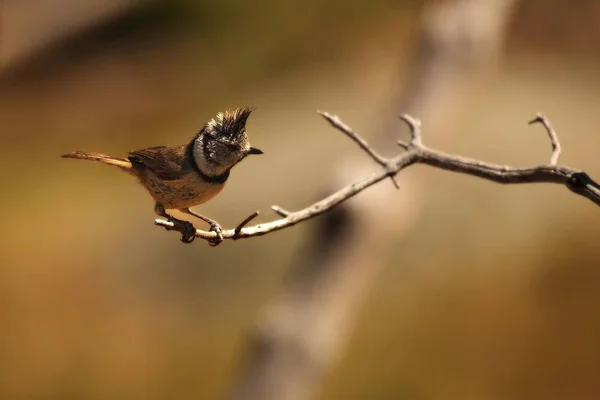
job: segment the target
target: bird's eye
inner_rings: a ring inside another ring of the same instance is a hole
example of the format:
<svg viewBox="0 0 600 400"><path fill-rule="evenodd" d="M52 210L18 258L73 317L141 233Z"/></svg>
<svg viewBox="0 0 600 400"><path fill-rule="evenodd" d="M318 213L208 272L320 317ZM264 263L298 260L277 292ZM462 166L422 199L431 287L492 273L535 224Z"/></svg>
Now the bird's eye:
<svg viewBox="0 0 600 400"><path fill-rule="evenodd" d="M237 145L233 144L226 144L227 149L233 152L237 151L240 148Z"/></svg>

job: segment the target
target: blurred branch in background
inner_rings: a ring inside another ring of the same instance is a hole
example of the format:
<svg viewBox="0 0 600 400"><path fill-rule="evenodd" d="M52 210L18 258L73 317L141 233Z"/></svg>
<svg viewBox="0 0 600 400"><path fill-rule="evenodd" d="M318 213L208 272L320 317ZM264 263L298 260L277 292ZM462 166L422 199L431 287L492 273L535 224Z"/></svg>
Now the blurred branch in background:
<svg viewBox="0 0 600 400"><path fill-rule="evenodd" d="M310 242L299 252L303 256L292 266L281 293L264 307L253 331L249 334L246 352L238 376L232 385L233 397L237 399L256 399L299 400L313 398L325 376L336 364L351 330L365 294L384 264L396 240L408 230L418 215L419 209L409 196L415 196L414 190L409 188L411 181L403 180L402 200L413 204L407 205L390 195L391 185L380 185L366 194L346 203L320 218L310 237ZM467 106L469 97L496 63L514 0L456 0L435 3L424 10L420 44L414 65L408 77L409 87L394 103L387 122L375 140L376 148L387 146L396 134L397 114L404 111L420 117L432 132L441 131ZM331 177L329 188L339 187L340 183L364 173L369 164L351 160L341 164L343 168ZM396 223L382 223L392 220Z"/></svg>
<svg viewBox="0 0 600 400"><path fill-rule="evenodd" d="M600 206L600 186L586 174L569 167L556 165L562 149L556 133L546 118L540 114L529 123L541 123L547 131L552 147L552 151L549 164L525 169L489 163L443 153L429 148L422 144L420 122L405 114L400 117L410 127L411 139L409 144L399 140L398 145L406 151L391 159L381 156L362 138L336 116L321 112L320 114L334 127L352 139L384 170L350 185L303 209L293 212L286 211L277 205L271 208L284 218L249 227L245 226L259 215L258 210L246 218L235 228L223 231L222 238L234 240L260 236L292 226L320 215L343 203L359 193L387 178L391 179L397 189L400 188L394 177L401 171L414 164L424 164L455 172L463 173L504 184L539 183L562 183L575 193L580 194ZM156 218L155 224L164 228L168 231L179 231L185 237L188 228L178 220L170 221ZM196 229L196 236L211 243L218 237L216 232Z"/></svg>

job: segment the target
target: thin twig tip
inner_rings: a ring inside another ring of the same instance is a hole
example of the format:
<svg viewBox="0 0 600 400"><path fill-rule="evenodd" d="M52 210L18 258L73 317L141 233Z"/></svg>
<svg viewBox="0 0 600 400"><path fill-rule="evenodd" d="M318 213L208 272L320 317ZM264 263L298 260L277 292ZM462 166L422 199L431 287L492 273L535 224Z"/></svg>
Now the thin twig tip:
<svg viewBox="0 0 600 400"><path fill-rule="evenodd" d="M528 122L528 124L541 123L545 124L547 121L547 120L544 114L540 112L538 112L534 118Z"/></svg>
<svg viewBox="0 0 600 400"><path fill-rule="evenodd" d="M336 116L334 115L329 114L328 112L324 111L317 110L317 113L327 120L330 121L336 119Z"/></svg>
<svg viewBox="0 0 600 400"><path fill-rule="evenodd" d="M410 146L409 144L402 140L398 140L397 143L397 145L405 149L406 150L408 150Z"/></svg>
<svg viewBox="0 0 600 400"><path fill-rule="evenodd" d="M290 215L291 213L288 211L276 205L273 205L272 207L271 205L271 209L279 215L284 218Z"/></svg>
<svg viewBox="0 0 600 400"><path fill-rule="evenodd" d="M421 122L420 120L415 118L408 114L402 114L398 117L410 126L413 127L419 127L421 126Z"/></svg>
<svg viewBox="0 0 600 400"><path fill-rule="evenodd" d="M255 218L259 215L259 211L256 211L250 215L243 220L234 230L234 237L237 237L240 233L244 226L245 226Z"/></svg>

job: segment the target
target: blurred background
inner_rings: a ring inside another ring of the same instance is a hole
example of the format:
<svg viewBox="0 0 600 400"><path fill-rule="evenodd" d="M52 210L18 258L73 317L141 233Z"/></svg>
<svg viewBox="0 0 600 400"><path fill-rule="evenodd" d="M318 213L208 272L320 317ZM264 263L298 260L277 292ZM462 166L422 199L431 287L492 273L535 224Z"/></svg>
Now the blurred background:
<svg viewBox="0 0 600 400"><path fill-rule="evenodd" d="M100 151L116 156L147 146L185 143L216 111L248 104L257 108L247 127L252 143L266 154L237 165L224 192L199 209L229 228L257 209L263 221L276 218L269 205L298 210L319 196L318 189L341 160L360 153L350 141L332 129L314 112L318 109L335 113L368 139L380 131L415 62L424 10L442 2L413 0L246 2L241 1L55 0L4 0L0 5L0 169L3 183L0 284L0 399L211 399L223 397L235 383L247 337L263 305L279 293L288 265L302 255L313 221L267 236L210 247L203 242L181 245L178 234L154 227L153 199L131 177L107 166L61 159L60 154L74 150ZM346 345L320 384L318 399L600 399L600 215L596 205L555 185L504 186L419 166L401 173L416 182L415 199L398 205L413 210L410 225L394 238L394 247L361 303ZM422 115L425 144L443 150L503 164L527 166L547 163L551 148L542 127L525 125L540 110L552 120L564 148L560 162L600 178L597 129L600 122L600 1L521 0L511 10L500 55L475 97L442 129L428 130L427 116ZM406 130L395 121L390 125L399 138ZM403 222L389 217L389 225Z"/></svg>

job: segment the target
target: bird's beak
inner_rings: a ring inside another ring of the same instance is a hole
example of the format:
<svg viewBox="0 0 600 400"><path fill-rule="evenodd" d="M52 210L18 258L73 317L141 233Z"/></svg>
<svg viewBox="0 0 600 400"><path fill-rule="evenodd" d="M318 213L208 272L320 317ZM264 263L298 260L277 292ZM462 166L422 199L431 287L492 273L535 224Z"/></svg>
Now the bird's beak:
<svg viewBox="0 0 600 400"><path fill-rule="evenodd" d="M255 155L264 154L262 150L259 149L254 147L250 147L247 153L249 155Z"/></svg>

